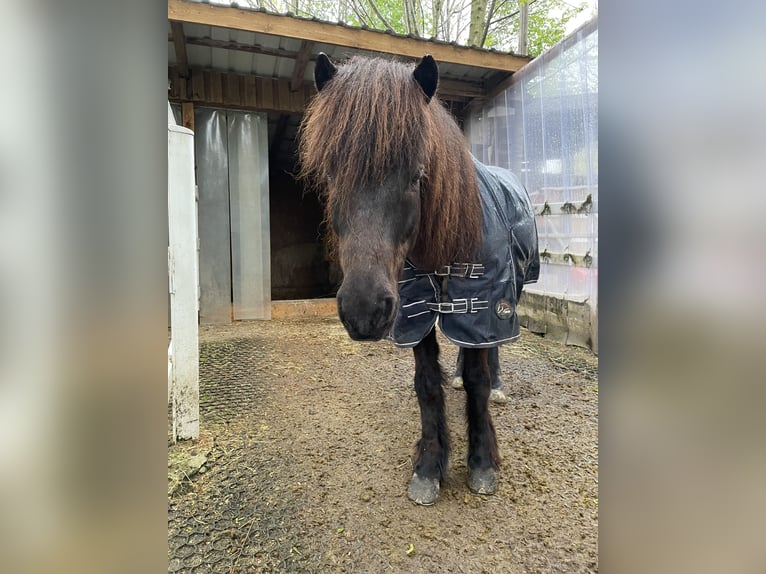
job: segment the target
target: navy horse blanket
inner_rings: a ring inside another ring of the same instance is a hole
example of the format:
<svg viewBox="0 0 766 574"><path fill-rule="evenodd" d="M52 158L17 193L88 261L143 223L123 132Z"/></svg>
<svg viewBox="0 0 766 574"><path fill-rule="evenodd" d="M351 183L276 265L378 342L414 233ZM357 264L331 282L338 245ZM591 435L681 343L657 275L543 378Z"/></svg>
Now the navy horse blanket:
<svg viewBox="0 0 766 574"><path fill-rule="evenodd" d="M524 187L514 174L505 169L483 165L474 158L483 214L483 239L480 260L476 262L454 263L438 270L418 270L409 260L405 261L398 283L400 301L398 314L389 336L398 347L412 347L419 343L430 331L437 321L444 335L460 347L482 348L495 347L518 339L520 331L516 308L524 284L538 281L540 265L537 232L532 204Z"/></svg>

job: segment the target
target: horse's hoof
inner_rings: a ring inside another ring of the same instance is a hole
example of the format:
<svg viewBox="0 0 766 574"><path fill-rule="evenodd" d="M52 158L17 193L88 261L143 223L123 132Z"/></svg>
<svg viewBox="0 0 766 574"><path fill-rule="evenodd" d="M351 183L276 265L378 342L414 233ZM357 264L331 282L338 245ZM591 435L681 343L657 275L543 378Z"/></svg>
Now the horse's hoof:
<svg viewBox="0 0 766 574"><path fill-rule="evenodd" d="M454 389L463 389L463 381L462 377L458 376L456 376L452 378L451 387Z"/></svg>
<svg viewBox="0 0 766 574"><path fill-rule="evenodd" d="M438 478L426 478L413 474L409 484L408 497L414 502L419 505L428 506L433 505L438 497L440 486Z"/></svg>
<svg viewBox="0 0 766 574"><path fill-rule="evenodd" d="M498 483L497 478L497 471L493 468L487 468L485 469L469 469L468 487L471 491L478 494L491 495L496 492Z"/></svg>
<svg viewBox="0 0 766 574"><path fill-rule="evenodd" d="M508 399L504 393L501 389L491 389L489 400L494 403L502 404L508 402Z"/></svg>

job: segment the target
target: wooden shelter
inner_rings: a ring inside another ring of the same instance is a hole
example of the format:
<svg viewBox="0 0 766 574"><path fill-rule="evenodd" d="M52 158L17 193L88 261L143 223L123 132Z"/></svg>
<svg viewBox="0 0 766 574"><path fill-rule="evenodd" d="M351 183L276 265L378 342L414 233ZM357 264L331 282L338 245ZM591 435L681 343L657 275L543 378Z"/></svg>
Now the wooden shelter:
<svg viewBox="0 0 766 574"><path fill-rule="evenodd" d="M469 105L479 105L505 87L513 73L529 62L532 58L350 26L245 8L182 0L168 0L168 64L169 98L182 125L197 132L195 146L199 203L201 323L270 317L270 299L298 299L333 295L335 272L321 245L321 210L316 197L304 191L291 175L295 170L295 138L306 103L313 94L313 65L318 52L325 52L336 62L358 54L415 60L430 52L439 63L440 81L437 95L461 122ZM223 136L222 156L208 158L213 135L229 130ZM259 158L257 165L241 166L253 149L267 149L267 158ZM242 139L242 126L261 129L259 135ZM259 173L265 180L257 189L245 185ZM269 299L261 306L254 304L256 298ZM249 209L244 219L238 209ZM220 278L229 273L228 284ZM269 206L258 211L257 203Z"/></svg>

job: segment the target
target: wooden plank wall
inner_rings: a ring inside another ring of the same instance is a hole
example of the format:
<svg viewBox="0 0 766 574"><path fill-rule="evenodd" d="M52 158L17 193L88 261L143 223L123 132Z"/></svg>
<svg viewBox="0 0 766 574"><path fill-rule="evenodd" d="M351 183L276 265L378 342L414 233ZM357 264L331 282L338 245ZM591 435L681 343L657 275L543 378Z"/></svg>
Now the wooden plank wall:
<svg viewBox="0 0 766 574"><path fill-rule="evenodd" d="M315 91L313 86L307 85L292 92L289 79L276 79L226 73L214 70L190 69L187 78L182 75L177 67L171 66L167 72L170 81L169 100L179 102L191 102L219 107L229 107L262 111L272 111L290 113L302 113L306 104Z"/></svg>

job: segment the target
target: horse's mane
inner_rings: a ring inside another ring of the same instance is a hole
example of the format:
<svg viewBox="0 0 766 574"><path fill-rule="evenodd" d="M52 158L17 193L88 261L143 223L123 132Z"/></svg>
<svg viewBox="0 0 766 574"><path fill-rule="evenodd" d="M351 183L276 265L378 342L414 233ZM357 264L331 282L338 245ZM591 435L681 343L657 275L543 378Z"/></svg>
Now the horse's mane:
<svg viewBox="0 0 766 574"><path fill-rule="evenodd" d="M420 161L426 168L422 184L421 220L417 241L409 257L419 266L432 269L456 261L470 261L476 256L481 240L481 207L474 168L467 144L457 124L440 102L434 98L429 103L413 76L414 66L386 60L354 57L338 69L337 74L314 98L308 106L301 127L300 151L302 176L316 182L325 198L327 220L335 208L344 206L350 194L369 181L379 180L386 174L403 167L413 173ZM332 185L327 186L328 176L333 178Z"/></svg>

